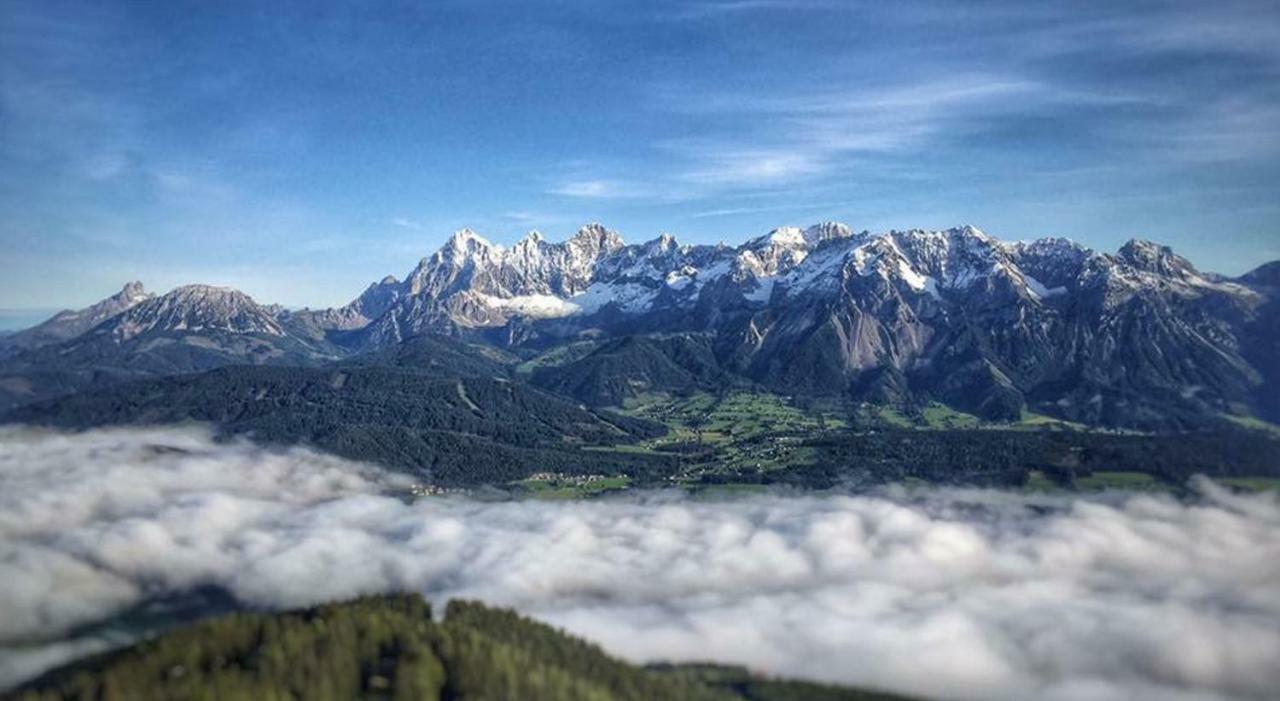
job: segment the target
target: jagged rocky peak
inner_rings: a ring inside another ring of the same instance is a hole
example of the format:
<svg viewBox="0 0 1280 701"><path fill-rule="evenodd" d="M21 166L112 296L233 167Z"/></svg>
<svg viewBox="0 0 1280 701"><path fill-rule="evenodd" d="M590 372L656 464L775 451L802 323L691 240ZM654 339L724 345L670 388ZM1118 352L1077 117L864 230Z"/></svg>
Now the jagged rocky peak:
<svg viewBox="0 0 1280 701"><path fill-rule="evenodd" d="M1189 274L1198 274L1194 266L1186 259L1174 253L1171 247L1135 238L1128 241L1117 251L1117 257L1132 267L1147 272L1170 276L1183 277Z"/></svg>
<svg viewBox="0 0 1280 701"><path fill-rule="evenodd" d="M389 275L377 283L372 284L356 299L349 304L348 308L368 320L375 318L385 312L401 295L403 286L395 276Z"/></svg>
<svg viewBox="0 0 1280 701"><path fill-rule="evenodd" d="M2 345L19 349L34 348L71 339L118 315L153 296L145 290L141 282L133 281L124 285L120 291L89 306L78 310L63 310L36 326L18 332L5 338Z"/></svg>
<svg viewBox="0 0 1280 701"><path fill-rule="evenodd" d="M536 230L531 230L513 246L513 250L529 253L538 251L541 247L545 245L545 238L542 233Z"/></svg>
<svg viewBox="0 0 1280 701"><path fill-rule="evenodd" d="M598 222L591 222L581 227L568 242L572 248L595 257L621 249L626 244L617 232L608 229Z"/></svg>
<svg viewBox="0 0 1280 701"><path fill-rule="evenodd" d="M849 238L854 234L848 225L839 222L829 221L811 226L804 230L803 237L808 246L816 246L829 240Z"/></svg>
<svg viewBox="0 0 1280 701"><path fill-rule="evenodd" d="M1047 237L1029 241L1013 242L1005 245L1005 249L1023 272L1051 288L1067 287L1079 277L1086 261L1097 255L1094 251L1070 239L1059 237Z"/></svg>
<svg viewBox="0 0 1280 701"><path fill-rule="evenodd" d="M119 292L96 303L84 309L76 311L62 312L60 316L71 317L82 317L95 318L100 321L154 296L146 291L141 281L132 281L125 284Z"/></svg>
<svg viewBox="0 0 1280 701"><path fill-rule="evenodd" d="M991 237L979 228L968 224L965 224L948 230L947 233L954 235L967 236L976 238L980 240L991 240Z"/></svg>
<svg viewBox="0 0 1280 701"><path fill-rule="evenodd" d="M679 244L675 236L669 233L662 233L660 236L644 244L645 252L652 254L667 254L680 248Z"/></svg>
<svg viewBox="0 0 1280 701"><path fill-rule="evenodd" d="M814 248L828 241L852 236L849 226L836 222L826 222L803 229L795 226L785 226L776 228L764 235L750 240L740 247L734 263L734 275L739 278L772 276L786 272L801 264Z"/></svg>
<svg viewBox="0 0 1280 701"><path fill-rule="evenodd" d="M755 240L759 244L755 247L774 245L796 247L805 246L804 232L801 228L793 226L784 226L773 229L765 235Z"/></svg>
<svg viewBox="0 0 1280 701"><path fill-rule="evenodd" d="M490 256L502 249L468 228L463 228L453 233L439 252L443 260L460 263Z"/></svg>
<svg viewBox="0 0 1280 701"><path fill-rule="evenodd" d="M898 266L907 276L913 273L930 277L940 286L950 288L966 288L975 282L995 274L1007 274L1011 267L1004 250L999 243L974 226L964 226L938 231L912 229L904 231L894 230L882 236L873 238L867 246L874 248L879 255L901 260Z"/></svg>
<svg viewBox="0 0 1280 701"><path fill-rule="evenodd" d="M119 298L132 301L140 301L150 296L146 291L142 282L137 280L126 283L123 287L121 291L117 296Z"/></svg>
<svg viewBox="0 0 1280 701"><path fill-rule="evenodd" d="M82 316L95 321L100 321L110 317L154 296L154 295L146 291L141 281L132 281L125 284L119 292L85 309L68 313L72 316L78 317Z"/></svg>
<svg viewBox="0 0 1280 701"><path fill-rule="evenodd" d="M1093 254L1092 250L1073 240L1062 237L1046 237L1027 241L1011 242L1005 245L1006 250L1017 257L1033 257L1041 259L1057 259L1067 261L1079 261Z"/></svg>

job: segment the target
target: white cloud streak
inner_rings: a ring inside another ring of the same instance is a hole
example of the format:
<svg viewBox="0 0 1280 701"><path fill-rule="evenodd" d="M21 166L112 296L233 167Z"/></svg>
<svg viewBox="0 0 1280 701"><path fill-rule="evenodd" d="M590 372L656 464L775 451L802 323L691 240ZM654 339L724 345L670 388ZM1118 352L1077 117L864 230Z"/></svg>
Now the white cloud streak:
<svg viewBox="0 0 1280 701"><path fill-rule="evenodd" d="M547 193L567 197L585 199L625 199L650 197L658 194L651 188L643 184L626 180L578 179L570 179L556 185L550 189Z"/></svg>
<svg viewBox="0 0 1280 701"><path fill-rule="evenodd" d="M717 95L693 97L670 93L661 98L672 110L692 117L749 118L762 130L738 141L674 139L660 144L663 149L691 164L678 175L685 181L708 187L749 187L788 184L852 169L860 156L901 152L959 136L993 119L1029 114L1037 110L1084 104L1131 104L1141 98L1089 94L1004 74L948 74L885 87L786 95Z"/></svg>
<svg viewBox="0 0 1280 701"><path fill-rule="evenodd" d="M949 699L1264 699L1280 684L1280 506L1274 498L1232 496L1209 485L1198 503L1142 495L1078 501L983 491L953 491L855 496L764 496L732 501L697 501L670 495L564 504L429 499L410 504L385 494L403 479L302 449L270 451L241 444L215 444L199 431L117 430L68 435L5 428L0 440L0 646L0 679L10 681L96 645L82 638L37 648L12 648L20 640L49 639L149 597L198 585L220 585L249 605L285 607L378 591L416 589L437 600L464 595L510 606L603 643L607 649L632 659L717 659L775 673L859 684Z"/></svg>

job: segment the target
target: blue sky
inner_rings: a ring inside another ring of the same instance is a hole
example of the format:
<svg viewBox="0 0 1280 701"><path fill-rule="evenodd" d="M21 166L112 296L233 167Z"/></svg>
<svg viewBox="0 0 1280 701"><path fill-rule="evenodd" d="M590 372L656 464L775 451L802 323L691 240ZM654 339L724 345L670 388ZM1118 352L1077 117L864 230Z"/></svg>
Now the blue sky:
<svg viewBox="0 0 1280 701"><path fill-rule="evenodd" d="M0 309L81 306L137 278L156 291L193 281L239 286L263 302L318 306L342 304L384 274L402 275L457 228L469 226L502 243L535 228L557 241L587 221L600 220L636 242L668 230L687 242L737 241L777 226L833 219L870 230L973 224L1007 239L1061 234L1107 250L1136 235L1168 243L1205 268L1235 274L1280 255L1280 9L1276 2L837 2L794 0L715 0L704 2L423 2L77 2L6 0L0 17Z"/></svg>

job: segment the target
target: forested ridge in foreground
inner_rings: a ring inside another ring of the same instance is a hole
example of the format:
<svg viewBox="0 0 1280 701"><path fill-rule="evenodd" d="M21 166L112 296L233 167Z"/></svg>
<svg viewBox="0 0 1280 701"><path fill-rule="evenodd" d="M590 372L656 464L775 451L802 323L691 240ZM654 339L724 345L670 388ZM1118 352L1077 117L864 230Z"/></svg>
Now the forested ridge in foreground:
<svg viewBox="0 0 1280 701"><path fill-rule="evenodd" d="M125 649L83 660L49 673L3 697L8 701L53 701L61 699L200 701L270 700L327 701L358 699L370 701L420 701L474 699L538 701L705 701L818 699L837 701L905 701L900 697L828 686L761 679L737 668L689 666L642 668L613 659L595 645L509 611L462 601L449 602L443 622L432 619L430 606L416 593L365 598L288 613L237 613L201 622Z"/></svg>

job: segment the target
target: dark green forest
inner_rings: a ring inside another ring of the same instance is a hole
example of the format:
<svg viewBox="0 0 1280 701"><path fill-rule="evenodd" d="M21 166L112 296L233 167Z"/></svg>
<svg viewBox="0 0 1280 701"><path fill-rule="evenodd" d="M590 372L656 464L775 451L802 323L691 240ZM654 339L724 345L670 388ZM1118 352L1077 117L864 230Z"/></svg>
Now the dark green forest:
<svg viewBox="0 0 1280 701"><path fill-rule="evenodd" d="M443 488L504 487L537 473L623 477L631 487L736 483L779 484L809 488L852 487L914 479L937 483L1021 487L1035 471L1067 489L1096 471L1138 471L1178 489L1193 475L1280 478L1280 430L1261 421L1245 426L1225 415L1194 430L1146 433L1103 430L1048 417L990 422L939 403L912 404L894 373L870 373L867 384L843 399L772 394L721 368L708 338L690 334L583 341L522 359L492 346L428 334L327 366L243 365L115 383L17 407L0 420L75 429L109 426L209 423L224 437L246 437L268 445L304 445L411 473Z"/></svg>
<svg viewBox="0 0 1280 701"><path fill-rule="evenodd" d="M784 471L741 474L707 473L702 482L749 482L821 489L888 483L914 479L932 483L1006 487L1023 487L1032 471L1039 471L1063 487L1072 487L1076 480L1099 471L1128 471L1146 473L1171 486L1180 488L1192 475L1203 474L1211 477L1280 476L1280 439L1265 432L1225 427L1213 430L1152 436L1084 431L964 430L883 429L870 432L829 434L806 442L816 453L810 463Z"/></svg>
<svg viewBox="0 0 1280 701"><path fill-rule="evenodd" d="M671 392L681 394L697 390L720 391L736 386L748 386L750 382L721 368L708 337L695 335L675 335L671 336L632 336L609 340L584 357L561 364L541 367L534 371L530 379L533 384L564 395L573 397L593 406L621 406L626 400L646 392Z"/></svg>
<svg viewBox="0 0 1280 701"><path fill-rule="evenodd" d="M144 380L21 407L8 415L6 420L69 428L202 422L215 423L225 435L244 435L269 444L308 444L345 457L369 461L420 474L443 486L462 486L505 483L538 472L627 474L638 479L658 479L674 470L675 460L668 456L582 450L583 446L624 444L665 434L666 429L657 423L600 410L587 409L574 402L522 384L499 379L468 377L447 379L392 367L357 367L330 369L266 366L233 366L203 373Z"/></svg>
<svg viewBox="0 0 1280 701"><path fill-rule="evenodd" d="M786 701L808 699L823 701L892 701L900 697L826 686L764 679L737 668L689 666L636 667L610 657L597 646L511 612L460 600L448 603L443 622L433 618L430 607L420 596L407 594L365 598L288 613L236 613L200 622L128 648L82 660L46 674L5 696L6 701L98 700L103 701L347 701L518 700L525 701Z"/></svg>

